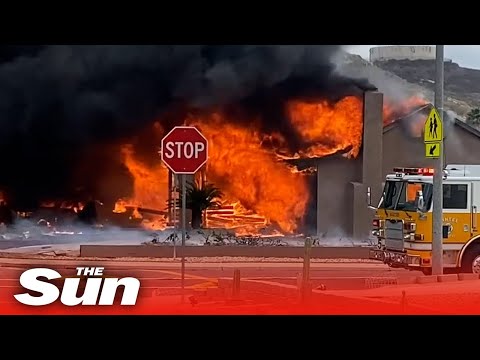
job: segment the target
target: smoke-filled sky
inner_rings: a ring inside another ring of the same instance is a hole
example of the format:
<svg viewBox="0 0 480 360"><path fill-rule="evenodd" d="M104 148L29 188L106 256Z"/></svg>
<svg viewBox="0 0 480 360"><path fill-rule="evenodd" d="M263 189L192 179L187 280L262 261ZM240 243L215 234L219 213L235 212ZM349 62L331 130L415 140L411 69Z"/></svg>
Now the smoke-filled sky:
<svg viewBox="0 0 480 360"><path fill-rule="evenodd" d="M445 57L450 59L458 64L463 67L475 69L480 69L480 45L445 45ZM380 46L386 46L384 45L347 45L346 50L351 53L359 55L368 60L369 58L369 51L371 47Z"/></svg>
<svg viewBox="0 0 480 360"><path fill-rule="evenodd" d="M235 105L257 113L264 120L263 127L294 137L288 127L283 126L281 108L286 99L294 97L341 97L354 94L373 87L363 80L351 80L334 73L335 66L329 60L341 47L330 45L224 45L220 46L204 45L54 45L50 46L0 46L0 162L2 166L0 185L16 202L62 196L73 183L95 192L95 179L102 176L109 163L115 162L111 155L95 150L98 145L135 135L161 116L173 106L186 105L204 108ZM79 174L77 164L90 153L88 163Z"/></svg>

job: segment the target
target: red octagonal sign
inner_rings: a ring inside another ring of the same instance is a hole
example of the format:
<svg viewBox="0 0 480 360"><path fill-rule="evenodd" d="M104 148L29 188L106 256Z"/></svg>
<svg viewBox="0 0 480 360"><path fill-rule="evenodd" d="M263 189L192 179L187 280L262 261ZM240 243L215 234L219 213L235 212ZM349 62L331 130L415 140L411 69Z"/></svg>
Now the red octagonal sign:
<svg viewBox="0 0 480 360"><path fill-rule="evenodd" d="M207 162L208 156L208 141L200 132L196 127L178 126L171 130L161 141L161 156L162 160L169 169L176 174L194 174Z"/></svg>

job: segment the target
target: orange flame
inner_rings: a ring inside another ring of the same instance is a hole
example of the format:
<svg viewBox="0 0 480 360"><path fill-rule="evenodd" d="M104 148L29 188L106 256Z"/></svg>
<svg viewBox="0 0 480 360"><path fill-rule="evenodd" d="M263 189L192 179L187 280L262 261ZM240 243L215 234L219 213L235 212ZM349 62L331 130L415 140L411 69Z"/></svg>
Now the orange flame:
<svg viewBox="0 0 480 360"><path fill-rule="evenodd" d="M127 202L122 199L119 199L115 204L115 206L113 212L119 214L128 212L127 211Z"/></svg>
<svg viewBox="0 0 480 360"><path fill-rule="evenodd" d="M288 154L285 144L287 140L278 134L265 134L260 132L253 121L250 126L240 125L230 121L219 112L186 119L188 125L197 126L209 141L209 160L206 168L207 180L220 188L225 195L223 208L207 211L207 226L211 228L218 227L233 229L239 234L258 232L270 224L276 224L283 233L292 233L298 230L299 221L305 214L309 196L306 178L306 174L294 171L278 158L323 157L343 150L347 151L345 156L354 158L358 156L362 144L363 126L363 103L361 99L351 96L334 103L325 101L309 102L298 100L292 100L286 104L287 115L293 127L302 138L305 146L296 154ZM149 167L135 158L133 146L127 145L122 148L125 164L134 178L134 192L131 198L118 201L113 211L117 213L127 213L127 207L132 208L131 218L141 219L144 215L139 208L166 209L168 194L168 170L159 160L157 166ZM399 117L404 116L427 102L415 96L399 104L394 103L386 99L384 107L384 123L387 124ZM167 225L164 220L159 228L163 228ZM266 143L276 145L267 149Z"/></svg>
<svg viewBox="0 0 480 360"><path fill-rule="evenodd" d="M56 206L55 202L51 201L46 201L48 202L42 202L40 205L40 207L45 208L52 208L56 207Z"/></svg>
<svg viewBox="0 0 480 360"><path fill-rule="evenodd" d="M294 232L297 228L298 222L304 214L308 200L308 191L306 182L302 174L293 174L285 164L279 162L274 152L262 148L262 135L253 125L248 128L228 122L221 114L216 113L200 118L190 118L186 123L198 127L209 141L209 159L207 171L207 178L224 192L227 204L233 204L239 202L241 206L251 210L261 217L253 217L252 221L263 224L265 219L261 219L262 215L269 223L276 223L284 232ZM248 222L247 218L243 217L242 221Z"/></svg>
<svg viewBox="0 0 480 360"><path fill-rule="evenodd" d="M132 175L134 180L134 190L132 199L123 200L135 207L155 208L163 211L166 208L168 199L168 169L159 161L155 167L149 167L136 159L134 155L133 145L125 145L122 149L122 153L124 157L124 162L129 171Z"/></svg>
<svg viewBox="0 0 480 360"><path fill-rule="evenodd" d="M139 211L138 212L138 208L134 208L133 212L132 213L131 218L136 219L143 219L143 217Z"/></svg>
<svg viewBox="0 0 480 360"><path fill-rule="evenodd" d="M81 202L63 201L59 202L51 201L40 202L40 207L45 208L56 208L64 210L72 210L76 213L83 210L85 204Z"/></svg>
<svg viewBox="0 0 480 360"><path fill-rule="evenodd" d="M122 147L122 152L124 163L133 177L134 182L133 196L129 199L121 199L115 203L114 213L123 213L127 212L127 207L134 207L130 219L142 219L143 215L139 212L138 208L142 207L163 210L167 208L168 194L168 169L159 161L155 167L149 167L136 159L132 145L126 145ZM161 216L155 216L153 224L149 222L149 227L156 230L160 230L166 228L166 220Z"/></svg>
<svg viewBox="0 0 480 360"><path fill-rule="evenodd" d="M363 125L363 105L362 100L356 97L346 97L334 104L331 104L326 101L322 101L314 103L307 103L300 101L292 101L287 106L288 113L292 124L301 135L304 140L308 141L311 145L299 155L303 157L320 157L332 154L338 151L351 147L351 150L345 155L348 157L356 157L359 153L362 141Z"/></svg>
<svg viewBox="0 0 480 360"><path fill-rule="evenodd" d="M387 98L384 101L384 108L383 113L384 121L384 125L387 125L410 114L412 112L424 105L428 105L428 101L420 97L416 96L411 97L400 101L393 101Z"/></svg>
<svg viewBox="0 0 480 360"><path fill-rule="evenodd" d="M408 132L410 136L417 138L421 137L423 134L423 130L426 118L426 116L420 109L427 107L429 103L421 97L414 96L402 101L394 103L388 99L385 100L384 111L384 127L395 122L400 119L402 119L404 127Z"/></svg>
<svg viewBox="0 0 480 360"><path fill-rule="evenodd" d="M409 122L408 127L409 132L412 137L419 138L423 136L423 134L426 118L424 115L419 114L419 115L415 117L412 121Z"/></svg>

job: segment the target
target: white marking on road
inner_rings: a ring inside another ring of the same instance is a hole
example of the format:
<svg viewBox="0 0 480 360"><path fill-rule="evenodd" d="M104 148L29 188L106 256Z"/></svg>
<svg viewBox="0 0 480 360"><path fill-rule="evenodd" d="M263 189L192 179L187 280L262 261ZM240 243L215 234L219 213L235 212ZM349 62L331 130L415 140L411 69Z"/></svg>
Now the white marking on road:
<svg viewBox="0 0 480 360"><path fill-rule="evenodd" d="M168 280L177 280L181 279L181 275L180 277L176 277L174 278L170 277L160 278L137 278L138 280L143 281L148 281L153 280L151 281ZM13 279L6 279L0 278L0 282L4 281L6 282L10 281L14 281L19 282L19 278Z"/></svg>
<svg viewBox="0 0 480 360"><path fill-rule="evenodd" d="M297 289L297 286L293 285L280 283L276 282L259 280L245 279L241 279L241 281L251 282L269 285L286 288L293 289Z"/></svg>
<svg viewBox="0 0 480 360"><path fill-rule="evenodd" d="M217 281L216 278L208 277L193 275L187 274L185 271L185 278L192 279L210 281ZM158 271L158 272L170 275L175 275L180 277L181 279L181 272L170 271L164 270L155 270Z"/></svg>
<svg viewBox="0 0 480 360"><path fill-rule="evenodd" d="M325 291L312 289L312 292L317 294L328 295L346 298L372 302L388 304L393 305L399 305L399 302L388 300L384 300L376 298L365 297L361 296L350 296L336 295L334 291L328 292ZM268 281L252 280L245 280L247 279L241 281L246 281L260 283L279 287L283 288L294 289L298 289L297 286ZM437 311L431 308L419 305L407 304L409 309L415 308L430 311L435 313Z"/></svg>
<svg viewBox="0 0 480 360"><path fill-rule="evenodd" d="M342 276L334 277L336 276L332 276L328 277L310 277L310 280L320 281L321 280L328 280L326 281L335 280L364 280L371 277L372 276ZM264 277L257 277L253 276L255 277L245 277L245 280L297 280L297 277L290 277L286 276L284 277L280 276ZM391 278L395 278L397 277L392 276Z"/></svg>

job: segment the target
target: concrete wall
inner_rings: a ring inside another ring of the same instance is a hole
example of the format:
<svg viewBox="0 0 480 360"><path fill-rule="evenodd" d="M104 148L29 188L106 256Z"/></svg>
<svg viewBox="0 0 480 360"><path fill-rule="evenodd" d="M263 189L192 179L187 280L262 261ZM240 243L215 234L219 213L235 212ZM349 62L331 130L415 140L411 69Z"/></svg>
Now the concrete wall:
<svg viewBox="0 0 480 360"><path fill-rule="evenodd" d="M364 130L361 163L361 169L362 173L361 182L352 182L350 185L353 196L350 208L352 209L351 225L353 238L359 240L368 238L370 233L372 220L375 212L367 208L367 189L371 188L372 201L377 202L382 191L382 170L380 165L383 148L383 94L378 92L366 92L364 98Z"/></svg>
<svg viewBox="0 0 480 360"><path fill-rule="evenodd" d="M374 47L370 49L370 61L372 62L376 61L393 60L435 60L435 46L381 46L379 47Z"/></svg>
<svg viewBox="0 0 480 360"><path fill-rule="evenodd" d="M303 258L305 249L303 247L277 246L259 246L255 247L249 246L188 246L183 249L177 246L177 257L185 256L186 257L249 257L272 258ZM123 258L127 257L142 258L173 258L173 246L125 245L80 245L80 257L99 258ZM311 257L324 259L333 258L353 259L368 258L370 248L364 247L344 247L340 248L318 247L312 247L311 252Z"/></svg>
<svg viewBox="0 0 480 360"><path fill-rule="evenodd" d="M378 92L367 92L364 96L364 128L362 152L357 159L347 159L339 156L335 156L318 160L317 167L319 176L317 182L317 235L328 237L346 236L358 239L365 239L369 236L371 221L373 217L373 212L367 209L366 194L367 187L372 187L372 194L375 199L379 198L382 188L382 177L381 160L383 137L383 94Z"/></svg>
<svg viewBox="0 0 480 360"><path fill-rule="evenodd" d="M329 237L346 236L351 236L353 230L352 227L351 214L348 210L351 206L353 199L353 190L350 185L351 182L361 181L361 165L362 163L360 159L347 159L341 156L335 156L318 160L317 169L318 173L317 184L317 235Z"/></svg>

